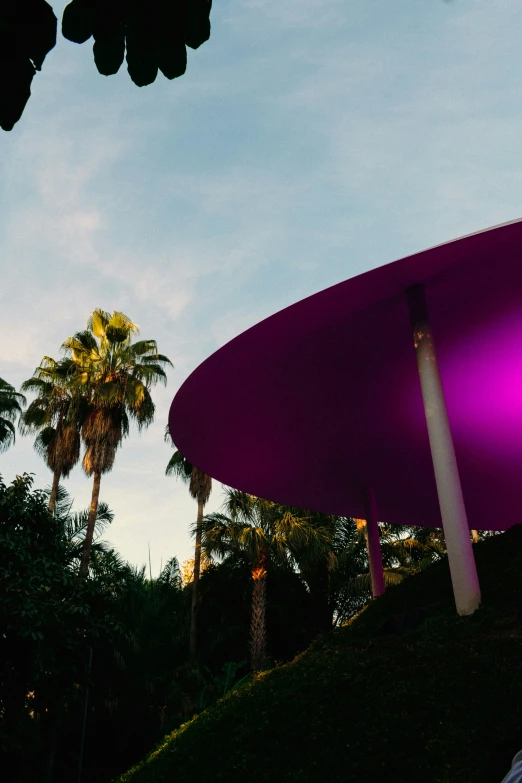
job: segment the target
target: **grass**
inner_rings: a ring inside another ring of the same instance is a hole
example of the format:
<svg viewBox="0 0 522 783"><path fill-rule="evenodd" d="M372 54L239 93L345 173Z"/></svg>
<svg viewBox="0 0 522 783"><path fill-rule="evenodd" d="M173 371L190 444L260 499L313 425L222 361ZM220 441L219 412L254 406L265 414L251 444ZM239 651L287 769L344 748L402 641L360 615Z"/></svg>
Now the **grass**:
<svg viewBox="0 0 522 783"><path fill-rule="evenodd" d="M518 615L522 596L522 524L474 546L483 599L482 607L470 617L460 618L455 614L447 560L443 560L426 571L389 590L349 624L323 637L290 663L259 676L244 689L231 694L171 734L144 761L118 779L122 783L292 783L418 781L425 783L499 783L507 772L513 755L522 748L522 622ZM416 630L394 634L394 618L422 609L427 617Z"/></svg>

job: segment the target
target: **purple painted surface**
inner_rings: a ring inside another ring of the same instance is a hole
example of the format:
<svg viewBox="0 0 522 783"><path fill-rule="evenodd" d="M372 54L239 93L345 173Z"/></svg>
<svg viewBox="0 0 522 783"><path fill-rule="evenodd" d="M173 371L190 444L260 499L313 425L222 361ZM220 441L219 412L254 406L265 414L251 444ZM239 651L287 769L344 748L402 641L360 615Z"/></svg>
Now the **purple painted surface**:
<svg viewBox="0 0 522 783"><path fill-rule="evenodd" d="M188 459L217 480L260 497L332 513L364 517L363 487L374 487L380 519L390 523L441 526L440 516L404 289L417 282L425 285L470 528L502 530L521 520L522 480L522 221L517 221L426 250L333 286L271 316L232 340L201 364L180 388L170 408L170 428L175 444Z"/></svg>

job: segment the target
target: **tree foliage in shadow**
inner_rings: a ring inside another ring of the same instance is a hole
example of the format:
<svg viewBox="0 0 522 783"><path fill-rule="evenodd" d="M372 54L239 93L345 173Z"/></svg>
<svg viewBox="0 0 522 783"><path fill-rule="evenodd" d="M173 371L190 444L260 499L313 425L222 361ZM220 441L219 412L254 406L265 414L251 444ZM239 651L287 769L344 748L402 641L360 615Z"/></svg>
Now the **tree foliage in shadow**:
<svg viewBox="0 0 522 783"><path fill-rule="evenodd" d="M103 637L93 649L90 693L82 779L85 783L110 780L128 765L130 756L137 759L149 750L163 735L166 725L179 725L192 715L191 682L196 676L184 668L188 638L189 596L182 591L175 557L167 565L158 579L151 581L146 578L144 569L128 569L113 608L114 621L124 630L118 638ZM77 764L82 711L80 704L62 735L56 780L69 780ZM87 664L87 650L83 656Z"/></svg>
<svg viewBox="0 0 522 783"><path fill-rule="evenodd" d="M11 3L4 0L0 6L0 127L6 131L10 131L21 117L31 93L31 83L36 71L40 70L47 54L56 44L57 19L50 5L44 0L20 0Z"/></svg>
<svg viewBox="0 0 522 783"><path fill-rule="evenodd" d="M47 507L48 493L32 490L31 476L18 477L8 488L0 479L0 686L0 747L3 757L3 770L10 770L14 781L52 780L55 756L62 727L81 697L80 684L84 682L83 654L101 638L115 639L122 633L112 609L125 568L116 556L94 579L81 586L77 577L77 554L74 540L82 521L49 514ZM103 560L103 550L99 549L98 559Z"/></svg>
<svg viewBox="0 0 522 783"><path fill-rule="evenodd" d="M196 49L210 38L210 15L212 0L73 0L65 7L62 19L62 35L73 43L82 44L92 38L94 62L99 73L106 76L116 74L126 58L129 76L136 85L141 87L153 83L159 71L169 80L182 76L187 66L187 46ZM57 19L50 5L44 0L3 0L0 4L0 127L9 132L21 117L31 93L31 83L36 70L40 70L46 55L56 44Z"/></svg>
<svg viewBox="0 0 522 783"><path fill-rule="evenodd" d="M108 781L151 748L167 722L178 725L193 714L190 693L201 687L196 675L186 667L190 595L182 589L177 560L171 559L157 580L146 580L144 571L131 568L99 537L94 541L88 579L80 581L77 574L89 511L72 513L70 499L61 487L53 516L47 509L49 492L33 490L31 476L21 476L8 487L0 481L0 699L0 755L6 783L24 783L75 780L77 775L87 680L90 686L83 774L83 783ZM103 502L98 507L97 527L100 532L112 521L112 514ZM92 650L92 670L88 665Z"/></svg>
<svg viewBox="0 0 522 783"><path fill-rule="evenodd" d="M176 557L168 562L157 579L147 578L145 569L130 568L100 536L114 518L106 504L99 504L88 578L80 582L78 572L89 511L74 512L69 495L59 486L53 515L47 510L49 492L33 491L31 476L22 476L6 487L0 479L0 750L7 783L56 783L77 779L87 689L88 702L82 776L83 783L107 783L144 757L165 735L250 679L249 644L253 584L249 554L236 550L204 570L199 583L199 639L197 660L189 654L189 639L192 584L183 585ZM333 621L347 619L370 598L365 544L352 519L318 516L310 520L321 529L330 524L330 556L319 553L315 561L305 547L290 559L272 557L266 577L267 666L285 662L306 648L318 633L331 629ZM433 538L416 544L413 533L401 549L400 539L383 533L383 560L389 571L420 569Z"/></svg>
<svg viewBox="0 0 522 783"><path fill-rule="evenodd" d="M100 74L108 76L117 73L126 55L127 66L130 77L137 86L145 86L155 81L159 69L168 80L185 74L187 59L186 46L196 49L210 37L210 20L211 0L110 0L73 0L65 7L62 23L62 34L71 41L80 44L93 37L94 41L93 50L95 64Z"/></svg>
<svg viewBox="0 0 522 783"><path fill-rule="evenodd" d="M251 565L247 557L232 554L222 562L208 566L200 578L200 594L198 612L200 627L200 657L203 663L213 671L218 671L227 661L249 660L249 645L252 592ZM289 660L309 644L315 632L310 622L310 596L298 574L291 567L272 562L267 581L267 599L266 612L268 661L275 662ZM249 667L245 663L243 674Z"/></svg>

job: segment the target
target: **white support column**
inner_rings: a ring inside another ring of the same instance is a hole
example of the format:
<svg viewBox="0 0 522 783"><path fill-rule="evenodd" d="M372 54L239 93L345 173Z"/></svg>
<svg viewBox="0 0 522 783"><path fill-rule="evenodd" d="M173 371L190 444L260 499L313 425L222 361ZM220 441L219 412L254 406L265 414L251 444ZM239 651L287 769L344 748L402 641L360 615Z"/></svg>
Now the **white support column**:
<svg viewBox="0 0 522 783"><path fill-rule="evenodd" d="M428 312L424 285L415 285L407 289L407 295L429 438L443 527L456 606L459 615L471 615L480 605L481 595L453 443Z"/></svg>
<svg viewBox="0 0 522 783"><path fill-rule="evenodd" d="M364 493L366 518L367 540L367 546L372 587L372 592L373 598L377 598L384 593L385 589L380 542L380 535L377 518L377 513L375 497L373 490L369 489L365 489Z"/></svg>

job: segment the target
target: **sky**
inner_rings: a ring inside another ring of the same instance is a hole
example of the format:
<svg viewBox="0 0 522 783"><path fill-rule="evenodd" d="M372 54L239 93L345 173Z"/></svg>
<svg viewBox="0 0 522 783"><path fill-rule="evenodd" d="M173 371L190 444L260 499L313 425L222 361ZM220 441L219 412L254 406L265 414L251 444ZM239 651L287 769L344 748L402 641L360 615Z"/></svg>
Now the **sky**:
<svg viewBox="0 0 522 783"><path fill-rule="evenodd" d="M33 81L32 95L21 120L10 133L0 132L0 376L18 388L46 355L58 358L63 340L82 329L94 308L122 311L141 327L141 337L156 339L159 350L172 360L167 387L155 387L156 420L145 433L132 432L119 451L112 472L102 477L101 495L116 515L105 536L126 559L139 566L147 562L150 545L153 576L170 557L189 558L194 545L188 531L197 509L185 486L164 474L172 449L162 440L170 403L181 384L205 358L242 331L287 305L350 277L446 240L522 216L522 6L515 0L265 0L213 0L211 38L196 51L190 50L186 75L169 83L160 73L154 85L139 89L131 82L124 64L115 77L98 75L92 57L92 41L79 46L60 38ZM19 473L34 473L35 487L49 486L51 473L33 450L31 437L17 437L16 445L0 457L0 472L8 483ZM65 484L79 510L90 504L91 482L77 466ZM219 485L214 487L207 511L218 510L223 498ZM52 5L59 19L65 2Z"/></svg>

